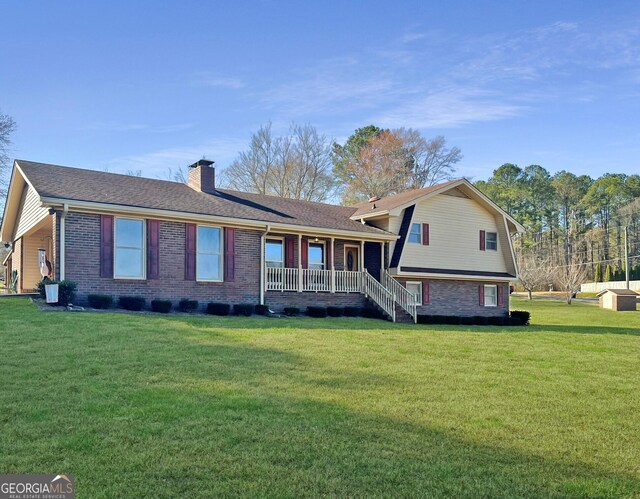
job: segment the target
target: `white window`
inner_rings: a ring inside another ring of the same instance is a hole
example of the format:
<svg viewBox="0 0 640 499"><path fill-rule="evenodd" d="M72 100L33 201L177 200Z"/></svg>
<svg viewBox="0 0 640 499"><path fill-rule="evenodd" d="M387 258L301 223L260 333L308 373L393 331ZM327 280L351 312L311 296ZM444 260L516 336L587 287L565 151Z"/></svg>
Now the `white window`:
<svg viewBox="0 0 640 499"><path fill-rule="evenodd" d="M413 223L411 227L409 235L408 240L410 243L414 243L421 244L421 235L422 237L421 230L421 224L417 223Z"/></svg>
<svg viewBox="0 0 640 499"><path fill-rule="evenodd" d="M492 250L497 251L497 233L495 232L487 232L486 235L486 250Z"/></svg>
<svg viewBox="0 0 640 499"><path fill-rule="evenodd" d="M223 270L223 255L222 246L223 242L222 229L217 227L198 226L197 231L197 245L196 276L198 281L222 281L223 277L222 268Z"/></svg>
<svg viewBox="0 0 640 499"><path fill-rule="evenodd" d="M284 265L284 260L283 241L280 239L267 239L265 246L265 259L267 267L273 267L282 268Z"/></svg>
<svg viewBox="0 0 640 499"><path fill-rule="evenodd" d="M138 219L115 218L114 260L114 277L124 279L145 279L145 225L144 220Z"/></svg>
<svg viewBox="0 0 640 499"><path fill-rule="evenodd" d="M484 307L497 307L497 285L484 285Z"/></svg>
<svg viewBox="0 0 640 499"><path fill-rule="evenodd" d="M316 269L320 270L324 269L324 244L320 243L309 243L308 248L308 269Z"/></svg>
<svg viewBox="0 0 640 499"><path fill-rule="evenodd" d="M406 288L415 298L415 302L413 302L417 305L422 305L422 282L406 282Z"/></svg>

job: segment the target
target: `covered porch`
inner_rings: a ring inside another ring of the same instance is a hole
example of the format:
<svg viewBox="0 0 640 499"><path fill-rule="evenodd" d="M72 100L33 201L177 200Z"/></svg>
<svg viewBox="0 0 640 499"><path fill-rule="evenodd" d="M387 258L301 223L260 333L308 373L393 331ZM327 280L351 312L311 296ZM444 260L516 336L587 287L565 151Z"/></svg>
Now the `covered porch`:
<svg viewBox="0 0 640 499"><path fill-rule="evenodd" d="M4 263L5 281L7 291L14 293L30 293L36 291L37 285L43 278L43 271L52 278L55 264L55 245L53 235L53 216L46 216L14 241L11 248L11 252Z"/></svg>
<svg viewBox="0 0 640 499"><path fill-rule="evenodd" d="M386 243L382 241L370 241L316 236L304 234L289 234L269 233L264 235L261 254L263 291L270 292L289 292L360 293L363 288L363 275L365 271L379 281L386 262Z"/></svg>

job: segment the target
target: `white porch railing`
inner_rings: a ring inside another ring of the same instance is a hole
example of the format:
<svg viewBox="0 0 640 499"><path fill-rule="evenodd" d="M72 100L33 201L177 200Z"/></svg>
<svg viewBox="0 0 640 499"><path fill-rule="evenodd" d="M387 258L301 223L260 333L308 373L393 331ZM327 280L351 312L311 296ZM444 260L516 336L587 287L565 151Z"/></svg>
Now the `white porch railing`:
<svg viewBox="0 0 640 499"><path fill-rule="evenodd" d="M362 274L362 289L364 294L369 297L381 307L391 318L394 323L395 321L395 301L391 292L373 277L370 275L366 269Z"/></svg>
<svg viewBox="0 0 640 499"><path fill-rule="evenodd" d="M396 302L406 311L410 314L415 324L417 321L417 308L416 297L406 289L403 285L390 275L385 268L381 276L381 282L383 286L391 292Z"/></svg>
<svg viewBox="0 0 640 499"><path fill-rule="evenodd" d="M266 291L298 291L298 268L289 268L267 267L266 270Z"/></svg>
<svg viewBox="0 0 640 499"><path fill-rule="evenodd" d="M301 280L298 268L266 267L265 272L265 290L273 291L332 292L347 293L354 292L363 293L373 301L395 322L396 318L396 303L409 313L415 322L417 318L417 307L415 297L385 270L381 277L382 282L378 282L368 271L336 271L316 269L302 269Z"/></svg>
<svg viewBox="0 0 640 499"><path fill-rule="evenodd" d="M318 292L331 291L331 270L311 269L302 269L302 281L303 291L311 291Z"/></svg>
<svg viewBox="0 0 640 499"><path fill-rule="evenodd" d="M335 271L335 292L362 292L362 273L358 271Z"/></svg>

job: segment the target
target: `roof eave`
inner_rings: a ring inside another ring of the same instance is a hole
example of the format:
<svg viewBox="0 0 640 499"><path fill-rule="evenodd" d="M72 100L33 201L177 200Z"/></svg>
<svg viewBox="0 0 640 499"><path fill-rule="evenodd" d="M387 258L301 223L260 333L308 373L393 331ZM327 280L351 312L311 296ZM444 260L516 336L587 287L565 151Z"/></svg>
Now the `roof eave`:
<svg viewBox="0 0 640 499"><path fill-rule="evenodd" d="M273 230L287 230L302 233L341 236L349 238L378 241L395 241L399 236L378 229L381 233L364 232L289 224L268 221L245 219L185 212L107 203L102 203L54 197L41 197L43 205L56 207L66 204L72 209L94 212L135 213L143 215L154 216L169 219L184 219L192 221L200 221L212 223L231 223L237 226L262 229L267 225Z"/></svg>

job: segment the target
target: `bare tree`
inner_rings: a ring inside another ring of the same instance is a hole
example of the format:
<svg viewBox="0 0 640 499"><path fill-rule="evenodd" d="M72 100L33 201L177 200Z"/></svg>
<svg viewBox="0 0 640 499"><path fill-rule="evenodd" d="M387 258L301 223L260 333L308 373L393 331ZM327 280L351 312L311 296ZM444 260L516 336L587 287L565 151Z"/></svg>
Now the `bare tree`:
<svg viewBox="0 0 640 499"><path fill-rule="evenodd" d="M411 161L411 168L408 172L406 189L417 189L433 185L443 181L450 180L455 172L455 166L463 157L461 151L458 147L447 148L445 137L441 136L426 140L416 129L401 128L391 131L402 140L405 153Z"/></svg>
<svg viewBox="0 0 640 499"><path fill-rule="evenodd" d="M162 180L167 180L180 183L187 183L188 178L188 174L185 167L179 167L175 169L168 167L166 173L163 175L157 177Z"/></svg>
<svg viewBox="0 0 640 499"><path fill-rule="evenodd" d="M3 206L7 191L9 179L10 164L9 151L9 147L11 143L10 137L16 128L16 123L11 116L0 113L0 208ZM0 213L2 212L1 208Z"/></svg>
<svg viewBox="0 0 640 499"><path fill-rule="evenodd" d="M531 253L518 253L519 278L522 285L527 292L530 301L532 298L532 292L538 289L547 287L553 280L553 274L550 268L550 262L549 258Z"/></svg>
<svg viewBox="0 0 640 499"><path fill-rule="evenodd" d="M220 174L220 183L232 189L289 198L316 201L326 201L332 193L334 182L331 174L330 141L310 125L300 125L292 124L287 135L274 137L272 133L272 127L270 123L252 134L249 149L240 153L234 162Z"/></svg>
<svg viewBox="0 0 640 499"><path fill-rule="evenodd" d="M142 170L140 169L136 170L132 169L128 169L123 173L126 175L136 177L142 177Z"/></svg>
<svg viewBox="0 0 640 499"><path fill-rule="evenodd" d="M582 261L575 259L570 264L554 269L554 273L557 286L565 293L565 297L568 305L571 305L572 300L580 289L581 284L587 280L588 276L588 266Z"/></svg>

